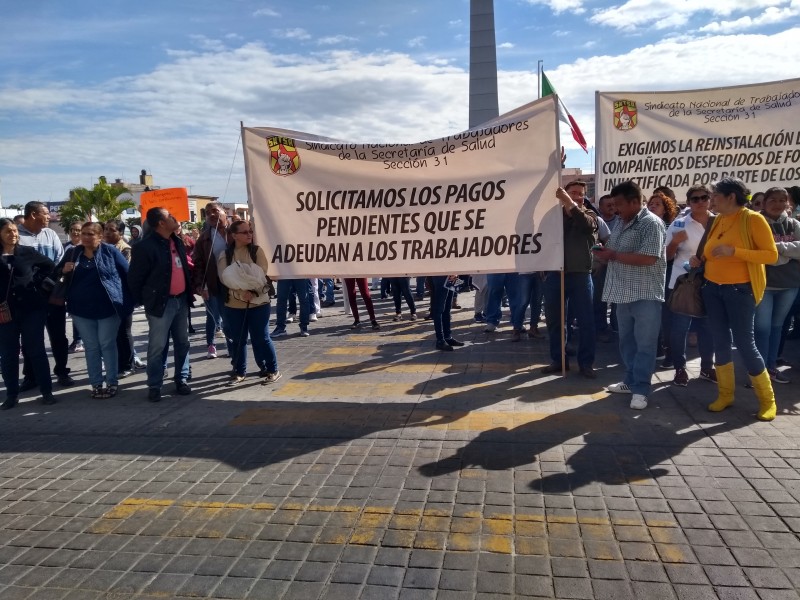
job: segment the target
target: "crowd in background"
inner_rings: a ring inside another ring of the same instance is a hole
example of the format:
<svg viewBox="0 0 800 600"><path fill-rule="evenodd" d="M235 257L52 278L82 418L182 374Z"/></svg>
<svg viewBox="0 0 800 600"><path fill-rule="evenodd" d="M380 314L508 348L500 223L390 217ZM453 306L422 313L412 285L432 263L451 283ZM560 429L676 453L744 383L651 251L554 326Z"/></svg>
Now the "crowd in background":
<svg viewBox="0 0 800 600"><path fill-rule="evenodd" d="M646 195L630 181L592 202L582 181L572 181L556 193L564 218L564 271L423 277L360 278L268 279L268 258L254 242L251 223L230 219L220 203L207 204L204 227L187 235L166 209L150 209L142 226L127 227L123 221L72 223L64 246L48 225L49 213L44 203L30 202L19 220L1 219L0 294L5 290L5 308L14 318L4 319L0 303L0 361L7 394L2 409L14 408L20 393L38 386L45 404L53 403L51 370L44 347L44 330L48 333L55 363L52 372L60 386L73 386L67 355L84 351L92 398L112 398L118 393L120 380L146 367L149 401L160 401L169 350L173 352L175 393L190 394L189 334L192 329L190 311L198 295L204 304L205 358L218 359L220 339L231 363L227 385L237 385L247 377L248 342L264 385L281 378L273 339L288 335L288 325L297 322L300 337L310 336L310 325L334 304L339 289L353 316L352 329L362 328L359 294L372 330L381 329L371 291L394 302L394 321L417 320L419 302L431 298L424 318L432 321L436 348L445 352L464 345L451 331L451 310L459 308L458 293L475 290L474 319L489 335L501 328L505 309L513 342L544 337L540 323L544 320L551 362L541 369L543 374L559 374L574 360L580 375L593 380L596 344L618 340L626 378L608 390L631 395L631 408L644 409L655 369L674 369L673 385L688 385L687 346L698 346L700 357L699 379L717 384L718 396L708 409L723 410L734 400L732 346L739 350L760 403L759 418L768 420L776 416L772 383L788 383L781 354L786 337L800 335L800 224L796 219L800 188L772 188L752 195L739 180L727 178L710 187L692 186L680 202L667 187ZM668 301L680 275L701 265L705 268L703 294L710 316L698 319L671 312ZM145 361L140 360L131 331L133 307L143 305L149 328ZM66 332L67 314L72 317L71 345ZM24 356L22 380L19 376L20 339ZM276 321L270 334L273 299Z"/></svg>

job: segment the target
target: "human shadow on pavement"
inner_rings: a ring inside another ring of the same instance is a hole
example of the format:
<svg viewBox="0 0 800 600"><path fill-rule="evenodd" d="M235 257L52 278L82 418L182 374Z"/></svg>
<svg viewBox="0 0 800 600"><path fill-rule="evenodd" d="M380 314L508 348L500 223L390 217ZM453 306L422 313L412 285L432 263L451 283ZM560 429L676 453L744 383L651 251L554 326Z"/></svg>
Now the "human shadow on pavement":
<svg viewBox="0 0 800 600"><path fill-rule="evenodd" d="M513 428L498 427L481 433L452 455L418 467L422 476L435 477L474 467L490 470L523 469L539 476L528 484L531 489L544 493L565 493L593 483L615 485L656 478L668 474L658 464L678 454L685 448L719 434L736 430L745 424L737 420L714 424L698 424L688 427L686 422L657 428L657 433L650 427L641 427L640 413L632 413L621 402L619 414L600 407L609 403L609 399L602 399L527 422ZM532 467L542 455L573 440L578 450L566 456L562 471L548 473L546 469Z"/></svg>

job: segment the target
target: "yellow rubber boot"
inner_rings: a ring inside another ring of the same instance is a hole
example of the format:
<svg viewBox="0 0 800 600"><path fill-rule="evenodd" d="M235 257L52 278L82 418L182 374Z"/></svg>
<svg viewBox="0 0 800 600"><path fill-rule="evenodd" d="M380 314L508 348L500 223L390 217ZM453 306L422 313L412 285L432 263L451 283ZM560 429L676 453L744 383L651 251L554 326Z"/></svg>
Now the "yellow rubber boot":
<svg viewBox="0 0 800 600"><path fill-rule="evenodd" d="M754 390L759 402L759 412L756 414L758 419L764 421L771 421L776 417L777 409L774 393L768 371L766 369L757 376L750 376Z"/></svg>
<svg viewBox="0 0 800 600"><path fill-rule="evenodd" d="M720 412L732 404L734 400L735 382L734 365L732 361L726 364L715 366L717 378L718 392L718 396L716 400L708 406L708 410L714 412Z"/></svg>

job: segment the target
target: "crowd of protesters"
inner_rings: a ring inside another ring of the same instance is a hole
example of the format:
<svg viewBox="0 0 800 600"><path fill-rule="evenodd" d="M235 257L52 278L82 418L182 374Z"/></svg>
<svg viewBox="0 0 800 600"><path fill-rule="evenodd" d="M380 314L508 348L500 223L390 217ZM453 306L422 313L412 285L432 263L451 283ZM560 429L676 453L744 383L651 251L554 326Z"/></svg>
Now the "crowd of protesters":
<svg viewBox="0 0 800 600"><path fill-rule="evenodd" d="M539 325L543 313L551 360L540 372L555 375L569 369L574 357L579 375L594 380L596 344L618 340L625 378L606 389L631 396L630 408L645 409L656 369L674 369L673 386L687 386L687 345L697 345L700 356L699 379L717 385L717 397L707 408L721 412L733 402L735 385L732 347L740 353L759 404L758 419L771 420L777 415L772 383L788 383L780 354L787 336L800 335L800 223L795 218L799 189L772 188L751 197L741 180L726 177L711 187L692 185L683 204L665 187L645 195L633 181L619 184L595 204L586 197L586 184L576 180L555 191L563 215L564 271L420 277L413 284L408 276L373 280L372 290L394 301L394 321L402 321L404 301L411 321L416 320L418 304L428 295L436 349L449 352L465 344L453 336L450 311L458 307L458 291L475 289L475 320L488 335L498 330L507 307L512 342L543 337ZM121 380L143 365L136 352L131 329L133 306L143 306L149 329L146 349L147 399L160 401L170 343L174 357L174 392L189 395L191 309L197 295L204 302L206 359L218 358L217 340L222 338L231 364L227 385L236 386L247 378L248 341L263 385L281 378L273 339L288 335L287 324L297 321L302 338L310 335L309 326L335 303L335 289L340 289L353 316L353 330L361 327L357 288L373 330L381 329L367 278L343 279L337 287L335 278L269 280L267 255L254 243L251 223L231 218L217 201L206 205L204 228L193 237L182 235L179 223L164 208L149 209L142 227L127 228L122 221L73 223L68 231L71 240L65 247L48 225L47 206L30 201L19 224L7 219L0 220L3 253L0 266L0 291L7 290L0 311L0 353L6 396L1 409L14 408L21 392L39 386L44 404L54 404L50 367L44 348L44 330L48 332L55 362L53 373L60 386L74 385L67 363L69 353L84 351L92 398L113 398ZM668 302L681 273L704 266L703 296L709 317L699 318L671 312ZM72 345L66 335L67 313L73 318ZM19 379L20 338L24 357L23 379ZM274 331L269 329L273 298L276 302ZM53 287L61 289L62 302L53 301ZM5 309L13 318L1 318Z"/></svg>

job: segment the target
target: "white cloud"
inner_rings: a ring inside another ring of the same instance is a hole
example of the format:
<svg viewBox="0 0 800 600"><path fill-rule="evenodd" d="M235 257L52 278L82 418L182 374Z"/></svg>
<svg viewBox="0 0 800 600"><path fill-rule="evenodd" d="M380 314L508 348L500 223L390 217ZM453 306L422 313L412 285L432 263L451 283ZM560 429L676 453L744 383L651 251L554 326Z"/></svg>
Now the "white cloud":
<svg viewBox="0 0 800 600"><path fill-rule="evenodd" d="M622 30L650 26L660 29L666 29L684 26L692 18L701 13L710 13L716 16L725 16L765 8L794 4L798 0L714 0L714 2L705 3L694 0L627 0L625 3L596 11L589 20L594 23Z"/></svg>
<svg viewBox="0 0 800 600"><path fill-rule="evenodd" d="M348 42L353 42L357 41L357 38L349 36L343 35L337 35L333 36L329 36L321 38L317 40L317 44L322 45L334 45L343 43Z"/></svg>
<svg viewBox="0 0 800 600"><path fill-rule="evenodd" d="M281 17L280 13L270 8L263 8L255 11L253 14L254 17Z"/></svg>
<svg viewBox="0 0 800 600"><path fill-rule="evenodd" d="M535 5L543 5L547 6L558 15L562 12L569 11L579 14L583 13L585 9L583 6L583 0L525 0L528 4Z"/></svg>
<svg viewBox="0 0 800 600"><path fill-rule="evenodd" d="M461 27L463 24L463 20L459 19L455 20L452 20L448 22L448 26L451 27Z"/></svg>
<svg viewBox="0 0 800 600"><path fill-rule="evenodd" d="M423 46L427 36L418 36L413 38L408 41L408 47L413 48L419 48Z"/></svg>
<svg viewBox="0 0 800 600"><path fill-rule="evenodd" d="M301 28L289 28L291 29L277 30L272 30L273 35L278 38L287 39L303 40L307 40L311 38L311 36L305 29Z"/></svg>
<svg viewBox="0 0 800 600"><path fill-rule="evenodd" d="M219 50L166 53L162 65L134 77L114 78L87 85L55 80L45 87L22 83L0 89L0 156L4 203L39 198L61 200L72 186L87 185L99 175L133 177L142 167L153 173L157 184L166 187L192 185L196 194L223 195L233 161L234 165L227 201L244 201L246 196L238 125L282 127L352 141L412 142L463 131L468 119L468 76L464 69L435 58L422 62L402 53L363 53L341 50L323 51L311 56L273 53L257 43ZM676 90L736 85L797 77L796 65L800 63L799 26L773 35L735 35L657 42L624 54L597 56L548 69L547 74L591 143L594 138L594 91ZM499 74L501 112L534 100L537 75L534 68L524 71L504 71ZM568 134L563 140L572 156L580 155ZM52 165L45 174L40 165Z"/></svg>
<svg viewBox="0 0 800 600"><path fill-rule="evenodd" d="M730 33L750 29L761 26L781 23L800 15L800 0L794 0L790 6L783 8L769 7L760 15L756 17L745 16L739 19L732 21L727 21L713 22L699 29L700 32L709 33Z"/></svg>
<svg viewBox="0 0 800 600"><path fill-rule="evenodd" d="M499 49L510 49L515 47L515 44L509 42L505 42L500 44L496 47Z"/></svg>

